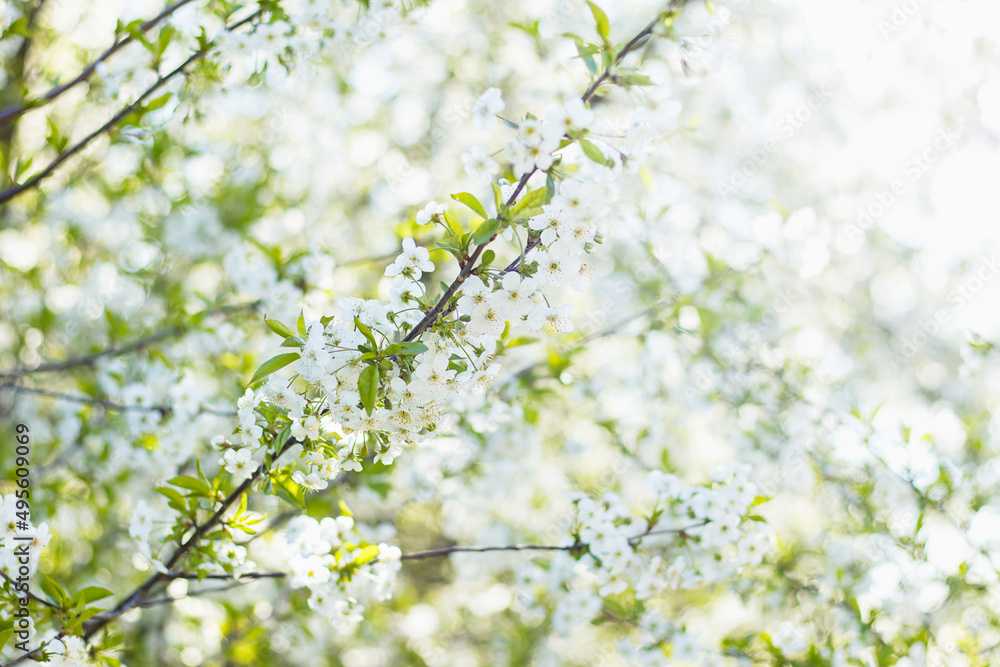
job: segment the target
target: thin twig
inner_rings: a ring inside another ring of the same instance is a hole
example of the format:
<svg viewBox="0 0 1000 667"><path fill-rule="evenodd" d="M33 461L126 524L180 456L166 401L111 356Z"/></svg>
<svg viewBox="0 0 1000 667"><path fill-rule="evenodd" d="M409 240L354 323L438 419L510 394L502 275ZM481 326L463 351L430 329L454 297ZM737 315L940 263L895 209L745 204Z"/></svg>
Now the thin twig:
<svg viewBox="0 0 1000 667"><path fill-rule="evenodd" d="M86 624L83 639L87 641L111 621L134 607L143 603L151 590L155 585L170 578L168 574L193 547L211 530L220 522L227 511L245 493L249 491L251 487L266 470L263 462L246 481L242 483L221 502L221 506L207 521L196 527L194 532L183 543L179 545L165 565L166 572L156 572L129 594L120 600L114 608L100 619L91 619L90 623ZM285 441L272 460L275 463L285 452L299 441L291 436Z"/></svg>
<svg viewBox="0 0 1000 667"><path fill-rule="evenodd" d="M39 603L46 607L54 609L58 609L58 606L42 598L39 598L28 590L23 593L30 600ZM15 583L6 572L0 569L0 575L14 587ZM16 591L15 596L16 594L22 591Z"/></svg>
<svg viewBox="0 0 1000 667"><path fill-rule="evenodd" d="M32 366L22 367L0 372L0 382L36 373L63 371L77 366L90 365L103 358L119 356L145 348L166 339L181 335L187 329L187 325L176 325L161 330L150 335L122 345L114 345L95 353L74 357L60 361L43 363ZM258 308L261 303L256 301L251 303L229 305L208 309L195 314L191 317L202 319L208 317L238 311Z"/></svg>
<svg viewBox="0 0 1000 667"><path fill-rule="evenodd" d="M87 80L96 70L98 66L123 47L134 41L134 37L130 34L122 37L86 67L73 79L63 84L54 87L43 95L33 100L12 105L0 111L0 125L9 124L28 111L40 108L83 81ZM137 32L145 33L181 7L193 0L179 0L164 9L161 13L137 27Z"/></svg>
<svg viewBox="0 0 1000 667"><path fill-rule="evenodd" d="M107 410L126 412L156 412L164 417L174 411L174 406L164 404L160 405L133 405L117 403L111 400L64 393L42 388L30 387L13 383L0 384L0 389L10 388L15 394L19 392L30 393L61 400L85 404L101 406ZM237 416L237 411L224 409L202 404L194 414L209 414L221 416Z"/></svg>
<svg viewBox="0 0 1000 667"><path fill-rule="evenodd" d="M462 267L458 275L436 304L406 336L404 342L413 341L436 322L439 317L449 312L448 303L464 282L472 273L478 260L487 246L494 241L499 234L499 230L475 250ZM611 77L613 69L648 36L661 21L665 13L670 11L680 0L672 0L666 11L662 12L620 50L611 65L602 72L580 99L586 104L595 93L599 86ZM529 179L539 170L535 165L531 170L522 176L506 203L508 207L514 204L518 196L525 188ZM515 270L520 260L519 258L505 269L503 273ZM539 242L536 238L525 250L525 254Z"/></svg>
<svg viewBox="0 0 1000 667"><path fill-rule="evenodd" d="M180 65L169 73L161 77L130 104L121 110L105 123L68 149L59 154L55 159L39 172L21 184L15 185L0 192L0 203L5 203L22 193L36 186L44 179L51 175L61 164L91 143L96 138L112 128L121 120L141 105L143 101L179 74L183 73L186 67L207 55L214 47L214 43L202 49L195 52ZM254 20L261 15L263 10L258 10L254 13L226 28L227 31L232 31Z"/></svg>

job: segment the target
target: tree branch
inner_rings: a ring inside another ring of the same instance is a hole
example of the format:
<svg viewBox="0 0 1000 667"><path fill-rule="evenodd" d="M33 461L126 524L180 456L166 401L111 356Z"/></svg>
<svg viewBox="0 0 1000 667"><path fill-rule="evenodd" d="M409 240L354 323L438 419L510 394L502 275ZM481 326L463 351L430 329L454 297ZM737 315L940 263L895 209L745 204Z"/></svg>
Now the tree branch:
<svg viewBox="0 0 1000 667"><path fill-rule="evenodd" d="M37 186L41 181L49 176L64 162L90 144L93 140L113 127L121 120L141 105L143 101L179 74L183 73L186 67L207 55L215 45L211 43L208 47L195 52L180 65L169 73L161 77L129 105L121 110L103 125L60 154L42 170L21 184L12 186L0 192L0 204L5 203L22 193ZM255 12L225 29L232 31L254 20L262 14L262 9Z"/></svg>
<svg viewBox="0 0 1000 667"><path fill-rule="evenodd" d="M92 621L86 625L83 639L87 641L111 621L134 607L143 603L154 586L162 581L170 579L170 570L200 541L202 537L215 527L229 509L257 481L266 470L263 462L249 478L242 483L222 501L218 510L206 521L195 529L194 533L177 548L165 565L166 572L157 572L126 596L109 612L101 618ZM285 452L299 441L290 436L271 460L275 463Z"/></svg>
<svg viewBox="0 0 1000 667"><path fill-rule="evenodd" d="M458 275L436 304L406 336L404 342L413 341L434 324L440 316L450 311L446 305L473 271L476 263L487 246L497 238L499 231L477 248L465 263ZM652 34L655 27L681 0L672 0L666 10L662 12L620 50L614 60L588 88L580 99L586 104L601 85L612 76L612 70L631 52L636 49L643 40ZM514 204L518 196L525 188L529 179L539 170L537 166L522 176L506 203L508 207ZM503 273L516 270L520 257L506 268ZM538 245L537 239L526 246L525 252Z"/></svg>
<svg viewBox="0 0 1000 667"><path fill-rule="evenodd" d="M174 406L168 405L130 405L118 403L111 400L64 393L42 388L30 387L13 383L0 384L0 389L9 388L15 393L19 392L30 393L61 400L85 404L101 406L107 410L126 412L157 412L164 417L174 411ZM209 414L221 416L236 417L238 412L206 405L201 405L195 414Z"/></svg>
<svg viewBox="0 0 1000 667"><path fill-rule="evenodd" d="M36 373L61 371L81 365L91 365L101 358L124 355L144 348L166 339L180 335L187 329L186 325L178 325L163 329L148 336L119 346L114 345L101 351L92 354L82 355L61 361L43 363L29 367L22 367L0 372L0 381L5 381ZM205 310L195 314L191 318L202 318L260 307L257 301L249 303L223 306Z"/></svg>
<svg viewBox="0 0 1000 667"><path fill-rule="evenodd" d="M58 606L46 600L35 595L28 590L25 595L30 600L52 609L58 609ZM0 569L0 576L13 586L15 583L6 572ZM15 590L15 595L19 592Z"/></svg>
<svg viewBox="0 0 1000 667"><path fill-rule="evenodd" d="M30 101L23 101L0 110L0 125L11 123L25 113L31 110L41 108L55 99L63 93L89 78L96 70L98 66L123 47L134 41L134 37L130 34L119 39L96 59L83 69L78 76L64 84L52 88L42 96ZM179 0L164 9L161 13L140 25L137 29L139 33L144 33L154 27L181 7L193 0Z"/></svg>

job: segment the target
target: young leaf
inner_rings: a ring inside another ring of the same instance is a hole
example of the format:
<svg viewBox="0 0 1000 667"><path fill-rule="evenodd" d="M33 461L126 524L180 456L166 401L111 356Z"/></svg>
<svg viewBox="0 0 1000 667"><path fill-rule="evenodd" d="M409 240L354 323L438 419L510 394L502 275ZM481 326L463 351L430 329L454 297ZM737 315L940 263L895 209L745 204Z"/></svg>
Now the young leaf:
<svg viewBox="0 0 1000 667"><path fill-rule="evenodd" d="M276 371L295 361L300 357L299 353L290 352L277 355L265 362L259 367L250 381L251 385L265 378Z"/></svg>
<svg viewBox="0 0 1000 667"><path fill-rule="evenodd" d="M39 571L38 575L41 575L41 581L40 586L42 590L48 597L54 601L61 607L65 607L69 599L64 589L52 577Z"/></svg>
<svg viewBox="0 0 1000 667"><path fill-rule="evenodd" d="M202 495L210 495L213 491L211 487L201 480L190 476L179 476L168 480L168 483L174 486L190 490Z"/></svg>
<svg viewBox="0 0 1000 667"><path fill-rule="evenodd" d="M488 242L499 229L501 224L499 219L489 219L482 223L475 231L472 238L473 242L477 245L482 245Z"/></svg>
<svg viewBox="0 0 1000 667"><path fill-rule="evenodd" d="M89 586L79 591L73 599L81 599L86 603L93 602L113 595L113 592L105 588L94 586Z"/></svg>
<svg viewBox="0 0 1000 667"><path fill-rule="evenodd" d="M265 323L271 331L284 338L295 336L295 334L289 327L278 321L265 318Z"/></svg>
<svg viewBox="0 0 1000 667"><path fill-rule="evenodd" d="M338 502L338 505L341 512L341 515L349 517L353 517L353 514L344 500L340 499Z"/></svg>
<svg viewBox="0 0 1000 667"><path fill-rule="evenodd" d="M378 556L379 552L379 547L375 545L368 545L362 549L356 554L352 563L358 565L362 565L372 560Z"/></svg>
<svg viewBox="0 0 1000 667"><path fill-rule="evenodd" d="M362 323L358 317L355 317L355 323L356 329L364 335L371 345L373 351L378 349L377 342L370 328L366 325Z"/></svg>
<svg viewBox="0 0 1000 667"><path fill-rule="evenodd" d="M446 211L444 214L445 221L449 229L456 238L461 237L464 231L458 222L451 214Z"/></svg>
<svg viewBox="0 0 1000 667"><path fill-rule="evenodd" d="M516 217L520 213L527 210L539 207L548 202L548 194L547 189L543 187L529 192L520 200L511 212L512 217Z"/></svg>
<svg viewBox="0 0 1000 667"><path fill-rule="evenodd" d="M156 491L170 499L168 504L170 507L179 511L184 511L186 508L186 502L184 497L176 489L169 487L156 487Z"/></svg>
<svg viewBox="0 0 1000 667"><path fill-rule="evenodd" d="M464 193L452 194L451 197L470 208L481 217L485 219L488 217L484 208L477 198L471 194L466 192L462 192Z"/></svg>
<svg viewBox="0 0 1000 667"><path fill-rule="evenodd" d="M595 19L598 33L604 41L609 38L610 26L607 16L598 6L588 0L588 4Z"/></svg>
<svg viewBox="0 0 1000 667"><path fill-rule="evenodd" d="M378 386L378 373L375 366L369 365L359 374L358 387L363 405L368 415L372 414L377 396Z"/></svg>
<svg viewBox="0 0 1000 667"><path fill-rule="evenodd" d="M389 355L395 354L398 355L416 355L424 352L428 349L426 345L418 341L411 341L409 342L403 342L390 345L384 352Z"/></svg>
<svg viewBox="0 0 1000 667"><path fill-rule="evenodd" d="M596 163L606 166L610 166L608 160L600 150L594 144L582 138L579 143L586 156Z"/></svg>
<svg viewBox="0 0 1000 667"><path fill-rule="evenodd" d="M272 474L273 488L277 496L294 506L300 509L305 509L305 505L304 490L296 483L291 478L291 466Z"/></svg>

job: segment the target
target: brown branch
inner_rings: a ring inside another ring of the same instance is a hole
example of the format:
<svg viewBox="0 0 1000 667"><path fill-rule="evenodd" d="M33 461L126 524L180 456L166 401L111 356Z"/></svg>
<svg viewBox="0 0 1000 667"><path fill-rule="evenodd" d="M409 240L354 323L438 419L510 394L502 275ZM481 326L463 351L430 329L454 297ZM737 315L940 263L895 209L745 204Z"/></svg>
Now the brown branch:
<svg viewBox="0 0 1000 667"><path fill-rule="evenodd" d="M23 593L30 600L52 609L59 609L59 607L45 599L39 597L35 595L28 590ZM15 583L6 572L0 569L0 576L13 586ZM21 592L15 589L15 595Z"/></svg>
<svg viewBox="0 0 1000 667"><path fill-rule="evenodd" d="M25 22L25 33L18 49L8 61L9 65L5 85L5 90L0 94L0 98L7 98L7 92L14 93L27 87L25 83L28 57L35 40L31 34L35 26L37 18L45 3L45 0L38 0L24 16ZM0 125L0 145L8 157L12 154L11 148L13 144L14 128Z"/></svg>
<svg viewBox="0 0 1000 667"><path fill-rule="evenodd" d="M66 83L54 87L43 95L33 100L20 102L0 110L0 125L11 123L25 113L31 110L40 108L52 101L63 93L89 78L96 70L98 66L123 47L134 41L134 37L130 34L119 39L96 59L81 71L79 75ZM193 0L179 0L164 9L161 13L137 27L138 33L145 33L181 7Z"/></svg>
<svg viewBox="0 0 1000 667"><path fill-rule="evenodd" d="M147 347L163 340L180 335L186 330L186 325L178 325L163 329L148 336L119 346L114 345L96 353L74 357L60 361L43 363L29 367L22 367L0 372L0 381L15 379L30 374L46 372L56 372L83 365L91 365L101 358L124 355ZM259 301L244 304L230 305L205 310L195 314L192 318L202 318L243 310L259 308Z"/></svg>
<svg viewBox="0 0 1000 667"><path fill-rule="evenodd" d="M464 282L472 273L478 260L487 246L495 240L499 233L498 231L475 250L462 267L461 271L436 304L406 336L404 342L413 341L434 324L440 316L447 314L451 310L447 304ZM621 61L652 33L654 29L661 21L681 0L672 0L666 10L662 12L620 50L614 60L588 88L580 99L586 104L597 90L599 86L612 76L612 69L619 65ZM539 170L536 165L532 170L522 176L506 203L508 207L514 204L518 196L525 188L529 179ZM521 257L506 268L503 273L515 270ZM538 244L537 239L527 245L525 253Z"/></svg>
<svg viewBox="0 0 1000 667"><path fill-rule="evenodd" d="M17 657L3 665L3 667L12 667L26 660L32 659L41 653L46 646L58 640L61 640L65 635L65 631L60 631L57 636L44 642L34 649Z"/></svg>
<svg viewBox="0 0 1000 667"><path fill-rule="evenodd" d="M167 572L156 572L132 592L126 596L109 612L101 617L86 624L83 639L87 641L111 621L144 602L154 586L163 581L170 579L169 572L204 536L218 524L229 509L261 476L266 469L263 462L249 478L242 483L221 502L221 506L207 521L196 527L194 532L184 542L179 545L170 558L164 565ZM289 437L273 458L274 463L289 449L298 442L295 438Z"/></svg>
<svg viewBox="0 0 1000 667"><path fill-rule="evenodd" d="M121 120L141 105L143 101L179 74L184 73L185 68L204 57L214 48L214 44L210 44L206 48L196 51L179 66L167 74L161 77L130 104L117 113L103 125L60 154L42 170L21 184L15 185L0 192L0 204L5 203L22 193L38 185L41 181L49 176L64 162L87 146L96 138L112 128ZM226 28L227 31L232 31L252 21L261 15L263 10L257 10L256 12Z"/></svg>
<svg viewBox="0 0 1000 667"><path fill-rule="evenodd" d="M65 401L101 406L107 410L126 412L156 412L164 417L174 411L174 406L164 404L160 405L131 405L118 403L109 399L96 398L80 395L69 394L42 388L30 387L13 383L0 384L0 389L10 388L14 394L19 392L30 393ZM206 405L201 405L195 414L209 414L221 416L238 416L236 411L218 408Z"/></svg>

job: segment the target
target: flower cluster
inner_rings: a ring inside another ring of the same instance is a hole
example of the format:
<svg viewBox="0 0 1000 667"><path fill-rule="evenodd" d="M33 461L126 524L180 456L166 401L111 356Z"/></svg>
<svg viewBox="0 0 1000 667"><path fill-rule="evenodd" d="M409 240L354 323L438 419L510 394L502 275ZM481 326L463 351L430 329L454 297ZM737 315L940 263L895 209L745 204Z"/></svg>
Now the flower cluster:
<svg viewBox="0 0 1000 667"><path fill-rule="evenodd" d="M352 626L359 622L367 602L384 600L391 596L401 564L399 548L382 543L377 545L366 543L355 529L353 518L346 513L338 517L326 517L319 521L304 515L292 519L283 535L288 549L287 571L292 588L308 588L310 607L338 626Z"/></svg>
<svg viewBox="0 0 1000 667"><path fill-rule="evenodd" d="M52 538L48 524L44 522L35 527L31 522L28 502L14 493L0 497L0 569L16 580L22 573L30 577L36 572L41 554ZM26 545L28 554L27 562L20 560L17 551L21 545ZM31 541L19 539L31 535ZM22 572L21 567L26 567L28 571Z"/></svg>
<svg viewBox="0 0 1000 667"><path fill-rule="evenodd" d="M497 187L492 215L482 226L493 224L496 231L483 245L499 235L514 241L517 226L524 229L530 241L522 249L518 235L520 259L504 269L492 268L493 250L473 273L464 277L444 315L454 312L457 318L437 317L428 331L413 340L407 335L433 307L422 279L436 269L428 250L406 237L400 254L384 271L392 279L389 303L346 296L338 301L339 314L308 322L300 318L298 334L279 322L270 326L286 338L285 345L299 348L293 367L305 386L285 383L272 378L255 392L249 389L239 402L238 446L227 450L220 463L239 480L249 478L253 469L251 453L261 441L261 419L290 427L290 434L306 446L305 471L296 471L294 481L310 490L322 489L342 470L359 470L370 453L378 463L391 464L406 445L416 444L437 428L451 398L464 390L485 390L497 376L501 367L493 361L498 339L507 331L514 333L572 332L571 305L552 306L552 298L559 287L584 288L593 270L583 259L601 239L600 226L611 208L615 167L589 159L575 166L573 177L531 191L503 180ZM582 135L594 115L578 100L546 109L544 124L528 119L519 130L521 145L543 148L549 154L563 140ZM470 240L444 206L432 201L416 214L418 224L438 223L445 231L446 246L461 260ZM485 209L466 194L466 202L485 217ZM485 106L495 110L498 94Z"/></svg>
<svg viewBox="0 0 1000 667"><path fill-rule="evenodd" d="M714 470L711 485L685 486L673 475L654 470L647 475L647 487L654 499L652 511L635 516L616 493L606 492L599 501L579 492L569 495L576 509L576 525L571 540L546 566L535 563L526 565L518 574L525 606L537 609L544 591L562 591L555 601L554 628L563 635L596 617L602 606L601 599L629 591L638 600L648 600L668 590L690 589L726 579L736 574L741 568L758 564L769 547L769 532L749 508L764 501L748 478L748 466L724 467Z"/></svg>
<svg viewBox="0 0 1000 667"><path fill-rule="evenodd" d="M519 124L517 138L506 142L505 151L514 165L515 174L526 174L534 169L547 170L553 165L553 152L560 148L564 137L574 138L581 135L594 121L594 114L580 99L573 99L563 104L551 104L545 109L542 120L530 116Z"/></svg>

